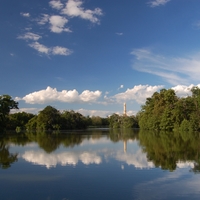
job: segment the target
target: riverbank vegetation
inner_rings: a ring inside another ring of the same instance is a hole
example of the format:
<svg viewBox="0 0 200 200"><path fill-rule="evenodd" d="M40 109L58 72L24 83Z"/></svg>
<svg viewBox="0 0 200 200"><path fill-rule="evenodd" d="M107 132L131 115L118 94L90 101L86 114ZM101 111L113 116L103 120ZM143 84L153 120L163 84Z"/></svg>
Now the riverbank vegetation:
<svg viewBox="0 0 200 200"><path fill-rule="evenodd" d="M151 98L147 98L145 105L143 105L141 110L138 115L139 119L139 125L141 129L156 130L170 130L193 131L199 131L200 129L200 88L196 87L191 88L192 96L182 97L178 97L173 89L167 89L169 90L163 89L159 92L155 92Z"/></svg>
<svg viewBox="0 0 200 200"><path fill-rule="evenodd" d="M141 109L136 116L119 115L115 113L105 118L97 116L84 116L81 114L72 110L60 111L49 105L42 110L36 115L24 112L10 114L10 109L18 109L18 102L16 102L8 95L4 95L0 96L0 131L7 130L15 130L19 132L23 130L33 131L56 130L63 130L84 129L90 127L109 127L113 129L135 128L139 128L147 130L165 130L196 131L200 131L200 88L194 86L191 90L192 95L185 97L178 97L173 89L163 89L159 92L155 92L150 98L147 98L145 104L141 108Z"/></svg>
<svg viewBox="0 0 200 200"><path fill-rule="evenodd" d="M133 116L122 116L115 114L104 118L97 116L84 116L81 114L72 110L66 110L62 111L62 112L51 106L47 106L36 115L30 113L22 112L10 113L10 109L18 109L18 102L16 102L8 95L2 95L0 98L0 125L1 132L8 130L15 130L16 132L27 131L50 131L82 129L90 128L95 127L100 127L123 128L131 128L138 127L137 119Z"/></svg>

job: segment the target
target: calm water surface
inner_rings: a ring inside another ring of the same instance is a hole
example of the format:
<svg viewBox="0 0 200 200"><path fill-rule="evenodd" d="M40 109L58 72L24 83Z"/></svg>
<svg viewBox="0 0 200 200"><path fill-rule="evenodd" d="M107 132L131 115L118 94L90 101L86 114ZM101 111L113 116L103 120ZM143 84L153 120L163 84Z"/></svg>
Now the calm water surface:
<svg viewBox="0 0 200 200"><path fill-rule="evenodd" d="M0 199L5 200L31 199L46 200L83 200L121 199L125 200L134 199L200 199L200 182L199 167L200 143L199 134L191 137L187 134L163 133L159 134L155 133L141 132L130 130L125 131L102 129L96 129L83 132L72 132L66 135L66 133L61 135L40 133L36 134L28 134L18 137L10 136L0 139Z"/></svg>

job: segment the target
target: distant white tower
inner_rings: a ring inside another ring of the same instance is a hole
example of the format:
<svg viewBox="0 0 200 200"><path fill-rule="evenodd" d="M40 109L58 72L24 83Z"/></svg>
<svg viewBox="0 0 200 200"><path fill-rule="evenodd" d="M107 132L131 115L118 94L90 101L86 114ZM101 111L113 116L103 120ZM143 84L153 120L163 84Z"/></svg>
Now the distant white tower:
<svg viewBox="0 0 200 200"><path fill-rule="evenodd" d="M124 103L124 113L123 113L125 117L126 115L126 103Z"/></svg>

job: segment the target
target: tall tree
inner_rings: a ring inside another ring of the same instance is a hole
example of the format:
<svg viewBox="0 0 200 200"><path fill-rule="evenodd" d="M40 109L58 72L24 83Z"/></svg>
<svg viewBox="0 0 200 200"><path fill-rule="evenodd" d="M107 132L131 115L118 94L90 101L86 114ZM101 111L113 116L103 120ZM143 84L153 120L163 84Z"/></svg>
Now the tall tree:
<svg viewBox="0 0 200 200"><path fill-rule="evenodd" d="M18 102L14 101L11 97L12 96L6 95L1 95L0 98L0 129L4 130L6 127L8 120L8 116L10 112L11 109L18 109Z"/></svg>

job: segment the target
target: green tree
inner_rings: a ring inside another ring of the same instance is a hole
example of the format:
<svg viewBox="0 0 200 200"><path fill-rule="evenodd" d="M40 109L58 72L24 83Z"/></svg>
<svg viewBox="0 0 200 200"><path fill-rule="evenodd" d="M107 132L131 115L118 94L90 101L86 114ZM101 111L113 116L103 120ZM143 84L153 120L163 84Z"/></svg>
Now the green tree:
<svg viewBox="0 0 200 200"><path fill-rule="evenodd" d="M70 111L65 111L61 114L62 122L62 129L82 129L86 128L88 120L87 118L86 118L81 114L77 112L75 112L72 110Z"/></svg>
<svg viewBox="0 0 200 200"><path fill-rule="evenodd" d="M168 130L172 130L174 127L174 120L173 111L175 107L176 102L178 101L178 97L176 95L174 90L170 89L166 90L167 89L163 89L159 91L161 92L160 93L156 92L153 94L151 98L147 98L145 105L142 106L142 109L139 115L139 124L140 128L144 129L155 130L161 130L159 129Z"/></svg>
<svg viewBox="0 0 200 200"><path fill-rule="evenodd" d="M91 119L92 121L92 125L95 126L101 126L102 125L102 121L101 117L97 116L92 116Z"/></svg>
<svg viewBox="0 0 200 200"><path fill-rule="evenodd" d="M119 115L114 113L115 114L112 114L109 118L109 124L110 128L120 128L120 120L121 120Z"/></svg>
<svg viewBox="0 0 200 200"><path fill-rule="evenodd" d="M25 125L26 129L26 130L30 131L38 129L37 128L37 120L38 116L37 115L35 116L29 120L27 124Z"/></svg>
<svg viewBox="0 0 200 200"><path fill-rule="evenodd" d="M19 113L10 114L9 117L9 123L7 127L10 127L7 129L11 130L15 130L18 127L22 129L25 129L25 125L27 124L29 120L33 118L35 115L30 113L22 112L17 112Z"/></svg>
<svg viewBox="0 0 200 200"><path fill-rule="evenodd" d="M43 109L43 110L39 112L39 114L37 118L37 129L40 130L51 130L58 129L60 127L61 117L60 112L55 108L51 106L48 106Z"/></svg>
<svg viewBox="0 0 200 200"><path fill-rule="evenodd" d="M0 98L0 128L1 130L5 130L7 125L8 125L8 116L10 112L11 109L18 109L18 102L14 101L11 97L12 96L6 95L1 95Z"/></svg>

